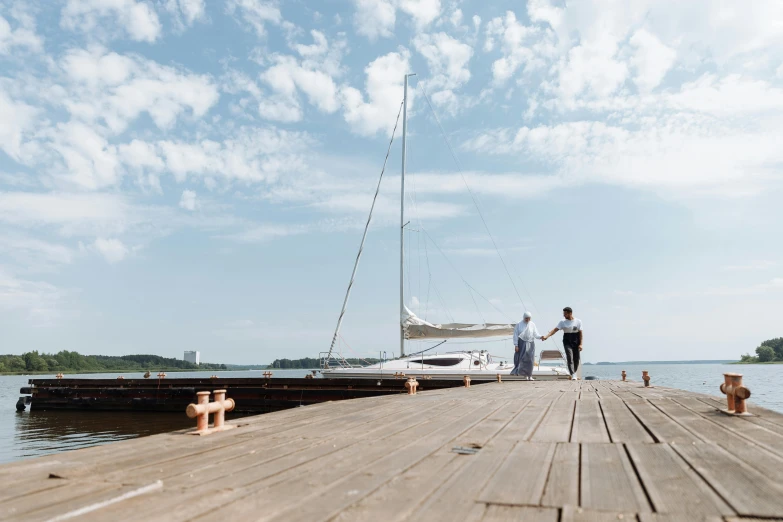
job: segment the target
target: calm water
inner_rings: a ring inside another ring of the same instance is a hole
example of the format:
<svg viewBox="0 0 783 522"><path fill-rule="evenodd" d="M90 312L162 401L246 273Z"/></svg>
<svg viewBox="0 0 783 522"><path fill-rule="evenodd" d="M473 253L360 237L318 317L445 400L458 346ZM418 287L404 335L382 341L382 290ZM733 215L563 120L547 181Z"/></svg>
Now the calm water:
<svg viewBox="0 0 783 522"><path fill-rule="evenodd" d="M66 412L32 411L16 412L15 405L20 396L19 389L28 385L29 378L53 378L54 374L29 376L0 376L0 463L67 450L76 449L114 441L176 430L195 426L195 421L186 417L184 410L181 414L137 412ZM221 377L259 377L261 372L185 372L169 373L169 377L208 377L215 374ZM69 375L65 378L106 378L115 379L119 374L129 378L142 378L142 372L126 373ZM275 370L275 377L303 377L308 372L301 370Z"/></svg>
<svg viewBox="0 0 783 522"><path fill-rule="evenodd" d="M30 376L0 376L0 463L35 456L185 428L195 424L183 414L84 412L16 412L15 405L19 395L19 388L26 385ZM583 367L584 376L592 375L604 379L619 379L621 370L625 369L631 379L641 381L641 370L649 370L654 385L674 387L718 396L723 373L732 371L743 373L745 383L753 390L752 402L783 413L783 365L731 365L703 364L699 365L598 366L594 365ZM220 377L258 377L260 372L218 372ZM298 370L274 371L277 377L302 377L308 372ZM175 373L177 377L207 377L216 372ZM92 374L67 376L90 378L116 378L117 374ZM138 378L142 375L138 372L122 374L127 378ZM34 376L44 378L54 376Z"/></svg>

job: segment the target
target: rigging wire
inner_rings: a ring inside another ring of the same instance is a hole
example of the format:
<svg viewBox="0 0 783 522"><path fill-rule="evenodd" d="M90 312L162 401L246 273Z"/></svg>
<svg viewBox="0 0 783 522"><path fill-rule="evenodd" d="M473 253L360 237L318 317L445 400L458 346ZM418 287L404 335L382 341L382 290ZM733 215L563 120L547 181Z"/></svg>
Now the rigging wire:
<svg viewBox="0 0 783 522"><path fill-rule="evenodd" d="M404 99L401 103L390 140L385 158L374 196L357 255L342 307L327 357L326 361L330 360L334 347L335 343L338 339L340 327L342 322L355 278L369 228L373 212L377 199L385 170L398 125L404 102Z"/></svg>
<svg viewBox="0 0 783 522"><path fill-rule="evenodd" d="M513 321L506 313L501 310L493 303L474 288L462 275L453 263L429 234L424 228L422 231L425 235L433 244L436 248L443 256L462 281L468 288L470 293L471 289L474 292L486 301L497 311L509 320Z"/></svg>
<svg viewBox="0 0 783 522"><path fill-rule="evenodd" d="M438 300L443 308L444 311L449 318L452 323L456 323L453 316L448 308L445 304L445 302L442 296L438 290L437 285L433 282L432 286Z"/></svg>
<svg viewBox="0 0 783 522"><path fill-rule="evenodd" d="M496 251L506 273L518 298L526 310L527 307L519 292L513 278L510 273L503 257L490 230L477 201L476 197L467 182L461 165L450 143L443 127L432 105L428 95L421 83L421 81L417 81L417 88L421 89L428 106L443 137L449 151L456 165L462 180L470 196L488 235Z"/></svg>
<svg viewBox="0 0 783 522"><path fill-rule="evenodd" d="M410 354L408 357L412 357L413 356L422 354L431 350L448 342L448 338L424 350Z"/></svg>

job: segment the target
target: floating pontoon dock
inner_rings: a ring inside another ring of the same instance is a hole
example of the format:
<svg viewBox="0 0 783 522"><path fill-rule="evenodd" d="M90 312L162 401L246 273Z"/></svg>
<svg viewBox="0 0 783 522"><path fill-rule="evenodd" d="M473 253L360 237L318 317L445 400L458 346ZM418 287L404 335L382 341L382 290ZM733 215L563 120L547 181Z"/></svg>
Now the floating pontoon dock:
<svg viewBox="0 0 783 522"><path fill-rule="evenodd" d="M0 518L27 520L276 520L297 521L488 520L560 521L732 521L783 517L783 415L750 405L751 416L730 416L720 412L727 400L669 388L645 387L639 382L603 381L554 381L546 382L503 382L317 404L233 421L237 428L204 436L174 432L0 465Z"/></svg>

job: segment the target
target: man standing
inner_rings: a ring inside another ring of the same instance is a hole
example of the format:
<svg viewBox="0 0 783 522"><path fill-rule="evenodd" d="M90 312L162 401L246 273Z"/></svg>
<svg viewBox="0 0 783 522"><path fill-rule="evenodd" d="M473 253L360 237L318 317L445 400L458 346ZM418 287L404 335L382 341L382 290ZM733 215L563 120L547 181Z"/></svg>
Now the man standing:
<svg viewBox="0 0 783 522"><path fill-rule="evenodd" d="M569 306L563 309L564 320L560 321L554 329L541 339L545 340L553 335L559 330L564 331L563 342L569 371L572 380L576 380L580 362L580 352L582 351L583 337L583 330L581 320L574 318L572 310Z"/></svg>
<svg viewBox="0 0 783 522"><path fill-rule="evenodd" d="M533 370L535 353L535 339L544 339L537 330L536 325L531 321L532 316L529 312L525 312L522 321L516 325L514 332L515 347L514 368L510 374L522 376L526 380L533 380L532 374Z"/></svg>

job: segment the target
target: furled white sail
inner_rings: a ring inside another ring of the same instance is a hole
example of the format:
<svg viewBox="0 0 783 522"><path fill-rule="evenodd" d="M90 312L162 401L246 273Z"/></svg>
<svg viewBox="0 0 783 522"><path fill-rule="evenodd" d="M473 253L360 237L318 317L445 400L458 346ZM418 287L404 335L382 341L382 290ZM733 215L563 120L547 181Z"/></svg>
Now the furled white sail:
<svg viewBox="0 0 783 522"><path fill-rule="evenodd" d="M512 336L515 324L473 324L457 323L433 324L419 318L405 306L405 315L400 319L407 339L417 339L436 338L440 339L463 338L473 338L497 336Z"/></svg>

